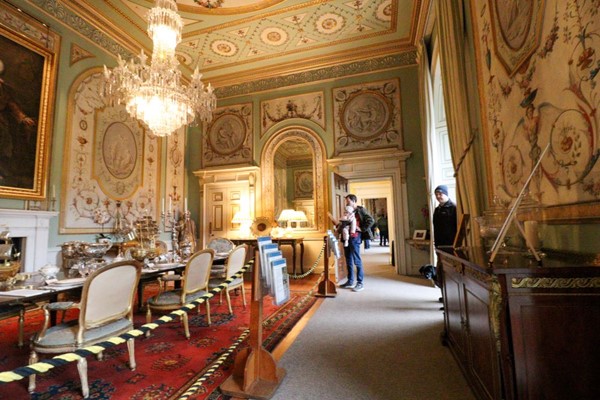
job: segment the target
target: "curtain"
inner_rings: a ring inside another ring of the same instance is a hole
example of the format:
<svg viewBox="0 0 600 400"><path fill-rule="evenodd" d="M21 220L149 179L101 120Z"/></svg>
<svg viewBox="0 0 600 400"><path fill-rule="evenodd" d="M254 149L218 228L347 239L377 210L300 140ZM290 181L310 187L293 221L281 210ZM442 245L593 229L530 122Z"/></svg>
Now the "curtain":
<svg viewBox="0 0 600 400"><path fill-rule="evenodd" d="M481 214L478 193L483 191L477 190L479 183L477 176L475 150L473 146L477 131L473 125L470 116L465 52L467 40L465 29L465 15L462 0L441 0L437 2L436 23L439 29L440 51L440 58L444 96L444 100L452 157L456 173L457 195L457 204L459 213L469 214L473 217ZM467 245L479 245L480 241L478 229L471 229L467 237ZM479 99L474 99L476 105Z"/></svg>
<svg viewBox="0 0 600 400"><path fill-rule="evenodd" d="M433 235L433 211L436 206L433 194L432 168L433 140L435 128L435 124L432 81L429 59L426 46L422 38L417 49L417 62L419 67L420 105L420 116L422 132L424 162L428 201L429 224L430 240L429 251L430 249L430 264L435 265L435 257Z"/></svg>

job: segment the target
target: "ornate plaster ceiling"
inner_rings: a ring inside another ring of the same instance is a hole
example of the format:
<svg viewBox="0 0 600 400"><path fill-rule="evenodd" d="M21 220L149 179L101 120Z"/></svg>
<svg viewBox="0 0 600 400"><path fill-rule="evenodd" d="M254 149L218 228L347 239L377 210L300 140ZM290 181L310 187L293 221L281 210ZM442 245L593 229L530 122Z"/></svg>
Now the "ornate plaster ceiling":
<svg viewBox="0 0 600 400"><path fill-rule="evenodd" d="M272 76L311 70L316 68L388 55L413 50L422 25L419 21L424 7L430 1L423 0L224 0L221 8L205 9L191 0L178 0L177 4L185 25L182 43L178 46L177 53L181 64L190 72L197 64L208 81L226 85ZM88 21L137 55L140 46L150 53L152 44L146 34L146 12L155 4L150 0L106 0L101 7L95 0L71 0L75 7L90 9Z"/></svg>

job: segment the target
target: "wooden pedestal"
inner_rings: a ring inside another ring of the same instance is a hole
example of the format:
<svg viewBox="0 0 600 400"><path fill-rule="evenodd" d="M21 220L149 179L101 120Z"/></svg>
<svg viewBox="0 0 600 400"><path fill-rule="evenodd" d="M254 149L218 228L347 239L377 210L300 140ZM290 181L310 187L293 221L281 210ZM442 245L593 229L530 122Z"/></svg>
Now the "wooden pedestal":
<svg viewBox="0 0 600 400"><path fill-rule="evenodd" d="M274 358L262 345L263 300L261 291L260 274L260 257L255 254L255 264L253 270L253 275L250 328L249 343L250 347L243 350L236 356L233 373L220 387L222 392L227 395L240 398L248 398L264 400L271 398L287 373L283 368L278 368Z"/></svg>

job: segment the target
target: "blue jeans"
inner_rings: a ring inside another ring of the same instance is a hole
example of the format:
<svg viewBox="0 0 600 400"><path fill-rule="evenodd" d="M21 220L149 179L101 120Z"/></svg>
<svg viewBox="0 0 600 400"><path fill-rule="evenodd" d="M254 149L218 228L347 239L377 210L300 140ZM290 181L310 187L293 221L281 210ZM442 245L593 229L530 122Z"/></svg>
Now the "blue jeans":
<svg viewBox="0 0 600 400"><path fill-rule="evenodd" d="M356 266L356 282L362 284L364 276L363 266L361 256L360 254L361 240L360 236L356 237L351 237L349 240L348 246L344 247L344 251L345 255L348 272L348 283L355 283L354 268Z"/></svg>

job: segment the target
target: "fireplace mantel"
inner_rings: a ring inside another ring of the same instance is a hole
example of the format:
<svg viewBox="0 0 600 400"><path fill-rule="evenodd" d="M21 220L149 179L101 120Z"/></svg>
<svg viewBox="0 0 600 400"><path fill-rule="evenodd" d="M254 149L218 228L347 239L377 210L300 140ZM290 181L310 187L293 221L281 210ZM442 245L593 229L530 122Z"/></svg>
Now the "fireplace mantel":
<svg viewBox="0 0 600 400"><path fill-rule="evenodd" d="M0 209L0 231L9 230L11 237L22 237L26 238L22 258L25 264L23 268L24 272L34 272L47 263L48 253L49 223L50 219L58 215L58 212L48 211L16 210L14 209Z"/></svg>

